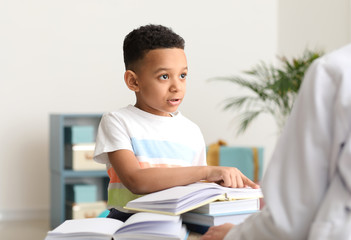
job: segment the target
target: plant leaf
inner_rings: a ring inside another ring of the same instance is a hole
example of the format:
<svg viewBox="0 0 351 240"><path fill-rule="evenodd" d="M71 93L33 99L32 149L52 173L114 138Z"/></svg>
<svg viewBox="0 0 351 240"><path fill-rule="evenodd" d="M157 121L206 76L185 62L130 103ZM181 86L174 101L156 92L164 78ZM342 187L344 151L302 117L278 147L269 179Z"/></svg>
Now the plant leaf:
<svg viewBox="0 0 351 240"><path fill-rule="evenodd" d="M240 134L244 132L252 122L255 118L257 118L260 113L261 115L261 112L259 111L256 111L252 112L247 112L243 113L239 116L240 122L240 126L237 134Z"/></svg>
<svg viewBox="0 0 351 240"><path fill-rule="evenodd" d="M245 111L239 116L240 125L238 133L243 133L251 123L261 113L269 113L274 117L279 127L283 126L285 120L290 113L295 99L303 80L304 74L312 62L324 54L320 51L315 51L305 50L302 56L289 59L285 56L279 57L279 66L275 66L261 61L252 68L243 72L241 75L228 77L219 77L210 79L230 82L240 87L250 90L250 95L236 96L225 100L224 110Z"/></svg>

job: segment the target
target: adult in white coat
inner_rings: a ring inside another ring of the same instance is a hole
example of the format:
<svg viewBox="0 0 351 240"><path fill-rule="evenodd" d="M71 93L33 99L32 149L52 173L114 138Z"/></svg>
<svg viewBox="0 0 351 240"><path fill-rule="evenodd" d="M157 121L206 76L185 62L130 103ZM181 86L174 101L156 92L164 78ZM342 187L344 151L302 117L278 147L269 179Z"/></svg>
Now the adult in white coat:
<svg viewBox="0 0 351 240"><path fill-rule="evenodd" d="M307 72L290 116L279 140L262 183L262 188L265 198L266 206L258 213L251 216L242 224L235 226L227 224L210 228L201 239L246 239L266 239L275 240L303 239L334 240L351 239L351 97L351 45L348 45L314 61Z"/></svg>

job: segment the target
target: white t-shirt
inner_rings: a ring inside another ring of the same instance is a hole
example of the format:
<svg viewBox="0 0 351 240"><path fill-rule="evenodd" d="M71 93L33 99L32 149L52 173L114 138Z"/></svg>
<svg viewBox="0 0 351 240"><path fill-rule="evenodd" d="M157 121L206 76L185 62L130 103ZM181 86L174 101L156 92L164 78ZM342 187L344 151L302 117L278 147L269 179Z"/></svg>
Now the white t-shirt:
<svg viewBox="0 0 351 240"><path fill-rule="evenodd" d="M120 210L129 201L138 197L130 192L120 181L109 161L107 153L123 149L131 150L134 153L142 168L153 167L168 167L191 166L197 166L206 165L206 148L203 136L198 126L185 117L179 112L175 113L172 117L167 117L155 115L141 110L131 105L117 111L104 114L101 120L97 134L94 158L95 162L106 164L110 178L108 193L108 203L109 207L114 207Z"/></svg>

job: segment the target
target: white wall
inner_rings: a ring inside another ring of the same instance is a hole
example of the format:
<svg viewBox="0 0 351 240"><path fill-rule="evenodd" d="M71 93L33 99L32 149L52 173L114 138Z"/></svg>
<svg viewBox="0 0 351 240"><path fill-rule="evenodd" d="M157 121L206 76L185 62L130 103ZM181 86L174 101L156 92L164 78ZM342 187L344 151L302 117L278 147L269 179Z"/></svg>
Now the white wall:
<svg viewBox="0 0 351 240"><path fill-rule="evenodd" d="M282 3L275 0L225 0L217 2L206 0L199 1L129 0L30 0L0 0L0 106L1 112L0 123L0 220L19 217L47 216L49 205L48 115L55 112L85 113L110 111L134 102L134 96L123 84L123 72L122 43L125 35L134 28L149 23L163 24L171 27L185 38L189 67L188 90L186 98L180 110L200 126L208 144L223 138L230 144L249 146L256 145L265 147L265 158L267 162L275 145L276 131L273 120L268 116L260 118L243 136L235 137L234 113L221 111L221 103L225 98L239 94L241 90L222 82L208 82L206 79L217 76L227 76L249 68L260 60L273 61L277 52L292 54L299 53L307 41L313 45L317 43L331 50L350 40L349 9L345 7L348 0L320 2L314 1L318 7L302 1L289 1ZM318 23L328 24L332 22L333 26L320 28ZM310 18L309 11L315 16ZM310 34L314 30L319 34ZM331 19L325 22L325 18Z"/></svg>
<svg viewBox="0 0 351 240"><path fill-rule="evenodd" d="M138 26L150 23L164 24L171 27L185 39L189 68L188 92L180 111L201 126L207 144L224 138L229 144L244 145L257 145L267 147L267 155L272 147L265 140L272 133L270 120L261 120L268 128L255 127L245 135L239 138L235 138L235 130L231 121L235 115L221 111L220 104L226 97L235 95L238 89L230 88L224 83L206 81L210 77L230 75L247 68L259 60L271 60L276 52L277 40L276 0L241 0L216 2L208 0L203 1L125 0L114 1L88 0L62 0L58 1L34 0L1 0L0 5L0 77L1 81L0 96L1 117L0 132L1 155L0 160L0 219L34 214L45 215L49 207L49 194L48 125L49 114L55 112L85 113L110 111L134 102L134 96L123 84L123 72L122 43L125 35Z"/></svg>
<svg viewBox="0 0 351 240"><path fill-rule="evenodd" d="M346 44L351 41L351 0L340 0L336 1L332 0L327 0L323 1L317 0L311 0L307 1L301 0L286 0L278 2L278 37L278 53L295 56L306 48L315 49L320 49L329 52Z"/></svg>

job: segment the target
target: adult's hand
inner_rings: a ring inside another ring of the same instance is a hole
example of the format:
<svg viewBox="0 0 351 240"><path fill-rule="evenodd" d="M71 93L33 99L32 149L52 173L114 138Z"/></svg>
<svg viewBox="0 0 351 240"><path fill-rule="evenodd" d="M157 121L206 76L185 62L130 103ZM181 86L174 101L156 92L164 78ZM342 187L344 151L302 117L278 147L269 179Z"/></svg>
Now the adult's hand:
<svg viewBox="0 0 351 240"><path fill-rule="evenodd" d="M234 225L229 223L227 223L217 226L210 227L208 231L199 239L201 240L223 240L226 235L233 226L234 228Z"/></svg>

